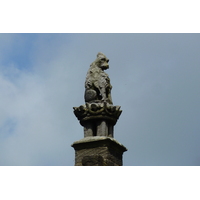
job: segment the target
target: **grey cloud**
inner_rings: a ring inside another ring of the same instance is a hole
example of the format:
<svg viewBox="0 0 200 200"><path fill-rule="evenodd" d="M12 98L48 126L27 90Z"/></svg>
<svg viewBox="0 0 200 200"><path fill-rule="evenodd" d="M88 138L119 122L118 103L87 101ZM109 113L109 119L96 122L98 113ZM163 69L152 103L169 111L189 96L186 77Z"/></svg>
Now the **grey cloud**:
<svg viewBox="0 0 200 200"><path fill-rule="evenodd" d="M114 104L120 105L123 112L115 128L115 138L129 149L124 154L124 165L200 165L200 159L199 134L200 128L198 120L200 116L199 102L200 98L199 88L200 60L198 55L200 51L200 34L194 34L38 34L33 45L30 54L32 69L28 73L21 70L13 71L15 67L7 74L13 74L11 78L5 76L5 67L1 66L1 89L3 96L1 104L1 127L4 123L4 132L10 133L9 126L13 128L13 134L5 138L1 138L1 146L0 165L74 165L74 151L70 145L75 141L83 138L83 131L73 113L72 106L78 106L84 103L83 97L85 76L89 66L100 50L110 59L110 68L107 72L110 76L113 87L112 96Z"/></svg>

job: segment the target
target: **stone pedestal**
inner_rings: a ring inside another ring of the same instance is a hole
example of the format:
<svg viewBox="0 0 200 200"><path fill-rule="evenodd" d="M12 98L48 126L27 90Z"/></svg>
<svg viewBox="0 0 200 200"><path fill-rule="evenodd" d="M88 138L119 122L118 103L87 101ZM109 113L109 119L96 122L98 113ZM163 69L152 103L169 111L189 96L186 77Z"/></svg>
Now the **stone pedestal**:
<svg viewBox="0 0 200 200"><path fill-rule="evenodd" d="M128 150L125 147L114 139L114 127L121 113L120 106L114 106L106 102L93 102L91 103L86 103L86 105L82 105L78 107L74 107L74 114L78 119L80 123L84 128L84 138L78 141L73 143L72 146L75 150L75 165L78 166L122 166L122 156L123 152Z"/></svg>
<svg viewBox="0 0 200 200"><path fill-rule="evenodd" d="M111 94L112 85L110 83L110 79L108 75L103 71L109 68L108 64L109 60L103 53L99 52L95 61L91 64L86 76L85 87L85 95L84 93L85 104L78 107L73 107L75 115L84 129L84 138L78 141L73 143L72 146L75 150L75 166L122 166L122 156L123 152L128 150L124 146L117 142L114 138L114 127L118 119L121 114L120 106L114 106L112 101Z"/></svg>
<svg viewBox="0 0 200 200"><path fill-rule="evenodd" d="M75 150L75 166L122 166L122 158L123 152L127 151L126 147L125 147L114 139L114 138L109 137L97 136L93 136L91 137L86 137L80 140L73 143L72 146Z"/></svg>

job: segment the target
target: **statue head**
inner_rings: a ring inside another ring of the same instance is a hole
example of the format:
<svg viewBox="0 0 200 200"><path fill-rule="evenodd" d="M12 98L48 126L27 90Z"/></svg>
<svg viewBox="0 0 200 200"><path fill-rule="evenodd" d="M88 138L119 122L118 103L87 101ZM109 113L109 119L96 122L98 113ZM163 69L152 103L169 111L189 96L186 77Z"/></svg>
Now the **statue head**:
<svg viewBox="0 0 200 200"><path fill-rule="evenodd" d="M108 65L109 60L103 53L99 52L97 55L97 57L95 61L96 65L103 70L105 70L109 68L109 63Z"/></svg>

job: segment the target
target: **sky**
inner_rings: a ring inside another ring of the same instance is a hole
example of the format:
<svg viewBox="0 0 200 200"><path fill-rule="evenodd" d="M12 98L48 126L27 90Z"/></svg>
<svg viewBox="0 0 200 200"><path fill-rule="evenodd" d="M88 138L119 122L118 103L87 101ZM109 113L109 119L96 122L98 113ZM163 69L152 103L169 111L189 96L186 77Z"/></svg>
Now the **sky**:
<svg viewBox="0 0 200 200"><path fill-rule="evenodd" d="M123 154L123 166L200 166L200 105L199 77L200 71L200 34L179 33L175 34L147 33L106 33L94 34L85 33L25 34L6 34L0 33L0 89L1 93L0 112L0 166L74 166L75 152L70 144L84 137L83 128L73 113L73 108L84 104L84 84L87 71L90 65L96 58L98 52L104 53L109 59L110 68L106 72L109 76L113 87L111 92L114 105L119 105L123 111L114 129L114 138L129 150Z"/></svg>

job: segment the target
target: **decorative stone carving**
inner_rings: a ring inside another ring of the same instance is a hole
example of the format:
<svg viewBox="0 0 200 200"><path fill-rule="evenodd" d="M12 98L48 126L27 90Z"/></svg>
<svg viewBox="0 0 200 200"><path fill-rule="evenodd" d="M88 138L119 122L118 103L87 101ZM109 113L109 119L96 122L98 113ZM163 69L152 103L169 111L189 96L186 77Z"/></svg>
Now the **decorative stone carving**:
<svg viewBox="0 0 200 200"><path fill-rule="evenodd" d="M108 61L109 63L109 59L102 53L98 53L97 56L96 60L91 64L86 76L85 87L85 102L90 102L88 103L95 102L107 102L111 104L112 104L111 92L112 86L111 87L109 76L103 71L109 68Z"/></svg>
<svg viewBox="0 0 200 200"><path fill-rule="evenodd" d="M91 64L86 76L85 87L85 94L84 96L86 104L78 107L74 107L74 113L76 117L80 120L80 124L84 127L84 137L98 136L102 136L113 137L113 130L116 123L121 113L120 106L113 106L111 95L112 85L111 87L109 76L103 71L109 68L108 64L109 60L103 53L98 53L95 61Z"/></svg>
<svg viewBox="0 0 200 200"><path fill-rule="evenodd" d="M120 111L120 106L114 106L108 103L104 102L105 103L86 103L86 105L82 105L78 107L74 107L74 113L76 117L80 120L80 124L85 127L84 128L84 135L85 137L94 136L106 136L113 137L113 128L117 121L122 111L121 109Z"/></svg>
<svg viewBox="0 0 200 200"><path fill-rule="evenodd" d="M73 143L72 146L75 150L75 166L122 166L122 158L123 152L127 151L126 147L119 143L113 138L114 132L114 127L118 119L122 112L122 110L120 110L120 106L114 106L112 100L111 96L111 92L112 86L111 87L109 76L103 71L109 68L108 64L109 60L103 53L98 53L95 61L91 64L86 76L85 87L85 95L84 93L85 104L78 107L73 107L75 116L77 117L80 123L84 128L84 138L80 140Z"/></svg>

